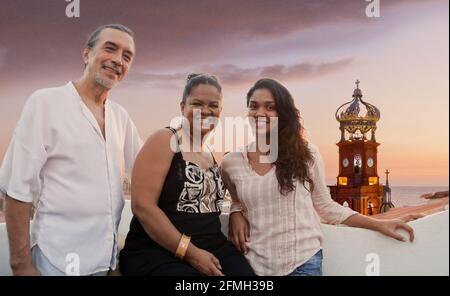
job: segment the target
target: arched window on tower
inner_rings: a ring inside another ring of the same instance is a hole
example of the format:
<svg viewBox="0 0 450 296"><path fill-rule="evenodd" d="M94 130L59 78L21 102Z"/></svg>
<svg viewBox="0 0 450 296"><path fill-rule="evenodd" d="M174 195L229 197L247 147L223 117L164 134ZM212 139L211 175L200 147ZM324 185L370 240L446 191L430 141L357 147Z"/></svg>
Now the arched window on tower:
<svg viewBox="0 0 450 296"><path fill-rule="evenodd" d="M360 154L356 154L354 157L354 173L358 175L360 175L362 172L362 159Z"/></svg>

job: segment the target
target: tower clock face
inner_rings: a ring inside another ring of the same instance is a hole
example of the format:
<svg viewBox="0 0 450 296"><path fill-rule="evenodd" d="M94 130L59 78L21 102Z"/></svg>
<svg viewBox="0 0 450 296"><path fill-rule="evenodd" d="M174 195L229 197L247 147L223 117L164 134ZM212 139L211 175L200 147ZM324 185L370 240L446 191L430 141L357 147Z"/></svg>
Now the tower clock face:
<svg viewBox="0 0 450 296"><path fill-rule="evenodd" d="M367 161L368 168L369 167L373 167L374 163L374 162L373 158L369 157Z"/></svg>
<svg viewBox="0 0 450 296"><path fill-rule="evenodd" d="M348 167L349 163L349 160L346 158L344 158L343 161L343 165L344 167Z"/></svg>

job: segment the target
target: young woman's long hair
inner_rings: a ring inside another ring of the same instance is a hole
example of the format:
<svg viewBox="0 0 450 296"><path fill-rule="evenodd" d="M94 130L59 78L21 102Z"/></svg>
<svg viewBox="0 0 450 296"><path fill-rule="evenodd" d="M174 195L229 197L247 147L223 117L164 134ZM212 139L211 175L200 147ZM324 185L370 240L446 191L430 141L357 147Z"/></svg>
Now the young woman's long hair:
<svg viewBox="0 0 450 296"><path fill-rule="evenodd" d="M313 163L313 157L307 146L307 142L304 137L304 129L300 121L300 112L296 107L292 96L286 88L278 82L272 79L259 79L247 93L247 107L249 104L250 98L257 89L266 89L270 91L275 101L275 106L278 116L278 157L275 162L276 170L276 175L279 185L279 189L281 194L285 195L295 189L295 183L298 179L305 187L305 182L309 183L309 192L313 191L314 185L308 167Z"/></svg>

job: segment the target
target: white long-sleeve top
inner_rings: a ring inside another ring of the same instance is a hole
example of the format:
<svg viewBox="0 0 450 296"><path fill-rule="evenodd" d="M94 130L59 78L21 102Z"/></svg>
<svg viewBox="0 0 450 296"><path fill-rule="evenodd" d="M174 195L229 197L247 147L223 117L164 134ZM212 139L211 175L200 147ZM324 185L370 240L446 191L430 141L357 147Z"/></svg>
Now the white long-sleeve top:
<svg viewBox="0 0 450 296"><path fill-rule="evenodd" d="M246 256L256 274L269 276L274 275L287 275L304 263L322 248L322 233L320 223L320 218L331 224L340 224L349 217L357 213L349 208L344 207L332 200L326 184L322 158L316 146L307 144L313 155L314 161L310 168L311 177L314 183L314 189L311 194L307 189L310 185L305 182L306 188L298 181L295 190L284 196L280 194L274 166L267 174L260 176L252 169L248 161L247 155L248 147L242 152L235 152L226 154L221 164L223 177L233 200L230 211L241 208L250 225L250 238L247 244L249 251Z"/></svg>

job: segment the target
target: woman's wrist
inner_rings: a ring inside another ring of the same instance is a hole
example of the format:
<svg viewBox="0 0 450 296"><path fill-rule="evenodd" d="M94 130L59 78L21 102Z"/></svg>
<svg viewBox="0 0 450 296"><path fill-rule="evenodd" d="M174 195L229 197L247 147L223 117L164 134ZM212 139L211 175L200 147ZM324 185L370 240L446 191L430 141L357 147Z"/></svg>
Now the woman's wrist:
<svg viewBox="0 0 450 296"><path fill-rule="evenodd" d="M346 219L343 223L348 226L355 227L363 228L372 230L377 231L381 230L382 220L378 220L370 217L365 216L361 214L355 214L357 215L353 215Z"/></svg>
<svg viewBox="0 0 450 296"><path fill-rule="evenodd" d="M230 207L230 215L235 212L242 212L243 208L241 203L239 202L232 202L231 206Z"/></svg>
<svg viewBox="0 0 450 296"><path fill-rule="evenodd" d="M186 254L188 248L190 244L191 237L184 234L182 234L178 245L175 254L175 256L180 259L183 260Z"/></svg>
<svg viewBox="0 0 450 296"><path fill-rule="evenodd" d="M189 243L184 259L189 263L191 263L192 260L195 256L195 254L198 248L191 242L192 243Z"/></svg>
<svg viewBox="0 0 450 296"><path fill-rule="evenodd" d="M382 220L378 220L374 218L368 217L367 216L368 220L368 224L369 224L367 228L376 231L380 231L382 223Z"/></svg>
<svg viewBox="0 0 450 296"><path fill-rule="evenodd" d="M242 211L232 211L234 212L230 212L229 216L231 216L229 217L233 216L233 214L242 214Z"/></svg>

